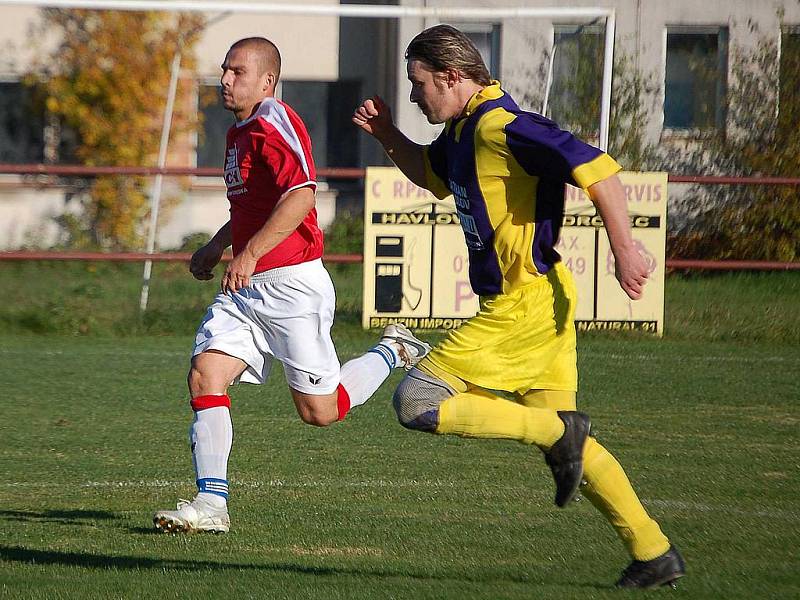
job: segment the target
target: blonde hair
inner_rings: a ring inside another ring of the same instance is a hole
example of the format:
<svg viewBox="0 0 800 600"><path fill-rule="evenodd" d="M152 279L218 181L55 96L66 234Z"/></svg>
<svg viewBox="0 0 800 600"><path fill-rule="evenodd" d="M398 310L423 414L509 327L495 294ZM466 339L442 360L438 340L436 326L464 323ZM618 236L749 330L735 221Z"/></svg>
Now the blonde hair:
<svg viewBox="0 0 800 600"><path fill-rule="evenodd" d="M431 27L418 34L409 44L405 53L406 60L421 60L435 71L442 72L448 69L455 69L470 79L483 86L491 84L491 77L480 53L472 42L464 33L452 26L443 24Z"/></svg>

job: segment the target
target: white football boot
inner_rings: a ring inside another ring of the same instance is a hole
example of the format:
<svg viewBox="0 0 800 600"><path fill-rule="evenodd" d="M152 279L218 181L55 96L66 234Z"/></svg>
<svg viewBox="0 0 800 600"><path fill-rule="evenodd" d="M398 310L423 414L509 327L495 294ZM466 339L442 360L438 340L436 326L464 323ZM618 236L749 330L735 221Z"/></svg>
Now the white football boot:
<svg viewBox="0 0 800 600"><path fill-rule="evenodd" d="M406 327L401 324L390 324L384 330L380 342L384 344L392 344L395 349L397 349L399 357L405 370L409 370L431 351L431 346L425 342L415 337Z"/></svg>
<svg viewBox="0 0 800 600"><path fill-rule="evenodd" d="M153 522L156 530L166 533L189 533L196 532L227 533L230 528L230 520L227 507L217 508L198 498L192 501L179 500L176 511L165 510L156 512L153 518Z"/></svg>

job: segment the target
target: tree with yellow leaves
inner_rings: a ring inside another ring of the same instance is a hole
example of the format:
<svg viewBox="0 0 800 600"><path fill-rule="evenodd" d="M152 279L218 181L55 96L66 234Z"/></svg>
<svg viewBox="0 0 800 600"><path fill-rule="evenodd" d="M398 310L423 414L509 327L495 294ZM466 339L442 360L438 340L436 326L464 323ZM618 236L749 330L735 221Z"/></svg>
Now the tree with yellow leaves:
<svg viewBox="0 0 800 600"><path fill-rule="evenodd" d="M42 9L42 31L58 33L59 43L39 63L36 77L45 97L47 110L78 135L76 158L86 166L153 166L156 161L173 57L179 49L184 57L183 70L191 73L196 66L191 51L204 18L196 15L176 15L160 12L145 12ZM140 249L148 210L149 181L145 178L126 176L101 176L90 183L80 220L88 235L84 239L92 246L114 250ZM170 139L174 140L195 125L196 118L193 101L194 81L192 77L181 77L179 83Z"/></svg>

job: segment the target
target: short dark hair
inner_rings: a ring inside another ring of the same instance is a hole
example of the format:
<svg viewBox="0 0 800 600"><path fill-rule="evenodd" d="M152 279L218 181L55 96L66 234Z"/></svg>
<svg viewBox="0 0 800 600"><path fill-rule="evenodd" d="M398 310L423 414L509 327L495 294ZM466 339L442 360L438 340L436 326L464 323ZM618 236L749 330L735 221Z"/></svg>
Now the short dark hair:
<svg viewBox="0 0 800 600"><path fill-rule="evenodd" d="M259 76L271 70L276 75L276 82L279 78L281 69L281 55L276 45L269 40L263 37L247 37L239 40L232 45L230 49L239 48L250 48L256 50L258 56Z"/></svg>
<svg viewBox="0 0 800 600"><path fill-rule="evenodd" d="M416 36L409 44L405 53L406 60L419 60L424 62L437 72L442 72L453 68L481 85L490 85L491 77L480 53L470 39L461 31L450 25L442 24L428 28Z"/></svg>

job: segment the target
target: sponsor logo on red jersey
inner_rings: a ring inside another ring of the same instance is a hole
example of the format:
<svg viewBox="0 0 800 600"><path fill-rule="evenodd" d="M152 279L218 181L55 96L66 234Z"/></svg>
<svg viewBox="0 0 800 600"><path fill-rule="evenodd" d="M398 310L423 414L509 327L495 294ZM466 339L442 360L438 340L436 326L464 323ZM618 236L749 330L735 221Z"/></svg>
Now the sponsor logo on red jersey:
<svg viewBox="0 0 800 600"><path fill-rule="evenodd" d="M228 148L225 162L224 173L224 178L226 186L229 189L240 186L244 184L238 162L237 158L238 152L236 145L231 148Z"/></svg>

